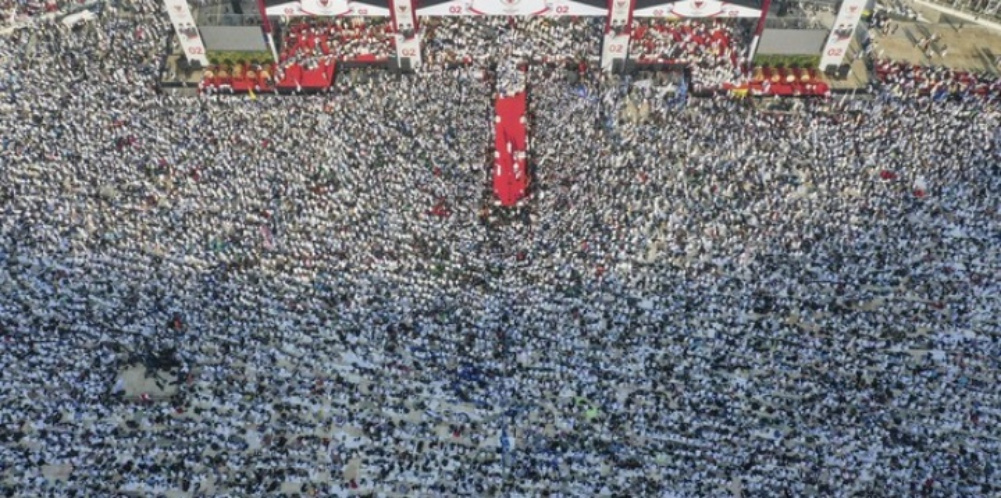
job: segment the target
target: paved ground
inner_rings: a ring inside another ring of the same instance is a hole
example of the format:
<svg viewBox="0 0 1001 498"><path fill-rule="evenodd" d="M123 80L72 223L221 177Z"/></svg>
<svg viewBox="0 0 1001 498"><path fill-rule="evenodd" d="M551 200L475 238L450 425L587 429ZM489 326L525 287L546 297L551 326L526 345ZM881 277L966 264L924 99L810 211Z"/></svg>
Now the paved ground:
<svg viewBox="0 0 1001 498"><path fill-rule="evenodd" d="M995 63L996 58L1001 54L1001 33L988 28L968 25L961 28L956 24L929 24L907 23L901 25L895 34L889 36L875 35L876 53L893 60L906 61L917 64L924 64L949 67L955 69L998 74L998 69ZM941 38L936 44L940 51L946 51L946 56L942 57L939 53L932 53L930 58L915 45L922 38L937 33Z"/></svg>
<svg viewBox="0 0 1001 498"><path fill-rule="evenodd" d="M995 60L1001 53L1001 29L986 27L945 13L928 5L911 0L904 0L904 4L918 13L918 21L902 23L893 35L885 36L875 30L871 31L876 43L876 53L890 59L914 63L941 66L977 72L990 72L1001 76L1001 69L996 67ZM862 61L856 60L852 62L852 74L845 80L832 80L828 83L836 90L862 89L866 87L869 76ZM935 56L927 57L915 46L921 38L937 33L942 37L936 45L939 51L947 48L946 57ZM835 13L821 10L810 14L810 19L830 28L835 21ZM859 48L853 43L852 54Z"/></svg>
<svg viewBox="0 0 1001 498"><path fill-rule="evenodd" d="M943 14L916 2L909 2L910 6L924 17L935 22L913 22L901 23L895 33L885 37L877 31L872 31L877 45L876 53L887 58L919 64L942 66L963 70L1001 74L995 63L997 57L1001 55L1001 31ZM933 52L947 51L945 58L934 52L930 58L916 47L917 42L922 38L938 33L940 40L933 45Z"/></svg>

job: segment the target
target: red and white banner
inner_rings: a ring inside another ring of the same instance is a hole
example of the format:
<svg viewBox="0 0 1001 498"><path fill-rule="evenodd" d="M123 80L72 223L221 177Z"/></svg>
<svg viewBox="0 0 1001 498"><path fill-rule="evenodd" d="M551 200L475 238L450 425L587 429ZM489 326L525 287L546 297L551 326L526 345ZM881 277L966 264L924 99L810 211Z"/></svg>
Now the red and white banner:
<svg viewBox="0 0 1001 498"><path fill-rule="evenodd" d="M550 12L554 6L549 0L470 0L468 8L469 12L478 15L524 16L531 16L544 15Z"/></svg>
<svg viewBox="0 0 1001 498"><path fill-rule="evenodd" d="M390 0L392 19L396 33L415 32L418 30L418 25L415 0Z"/></svg>
<svg viewBox="0 0 1001 498"><path fill-rule="evenodd" d="M832 30L821 54L820 69L824 69L829 65L840 65L847 53L866 6L867 0L844 0L837 16Z"/></svg>
<svg viewBox="0 0 1001 498"><path fill-rule="evenodd" d="M309 15L318 16L336 16L345 15L350 13L350 8L346 0L300 0L300 6L303 12Z"/></svg>
<svg viewBox="0 0 1001 498"><path fill-rule="evenodd" d="M627 31L631 28L634 0L611 0L608 19L608 29L620 28Z"/></svg>
<svg viewBox="0 0 1001 498"><path fill-rule="evenodd" d="M601 62L601 67L605 72L612 71L616 60L624 61L627 59L632 27L632 23L635 0L608 0L609 7L605 33L602 45Z"/></svg>
<svg viewBox="0 0 1001 498"><path fill-rule="evenodd" d="M204 44L201 38L186 0L163 0L170 20L173 26L186 60L190 62L197 61L205 68L209 65Z"/></svg>
<svg viewBox="0 0 1001 498"><path fill-rule="evenodd" d="M417 16L415 0L390 0L391 18L395 33L395 44L397 60L402 64L407 60L410 69L414 69L421 65L421 42L418 34L419 26Z"/></svg>
<svg viewBox="0 0 1001 498"><path fill-rule="evenodd" d="M686 0L678 2L667 3L637 10L633 13L634 17L649 17L675 19L716 17L723 18L727 17L738 18L758 18L761 14L761 10L728 3L716 0Z"/></svg>
<svg viewBox="0 0 1001 498"><path fill-rule="evenodd" d="M421 65L422 59L420 39L418 36L413 36L407 37L401 34L395 34L395 42L398 62L407 59L410 61L410 68L415 69Z"/></svg>
<svg viewBox="0 0 1001 498"><path fill-rule="evenodd" d="M356 2L347 2L346 5L347 10L340 13L330 14L316 13L305 9L337 11L336 6L327 7L320 4L315 0L313 5L308 5L308 0L302 4L298 1L294 1L271 6L266 9L268 16L294 17L303 16L348 16L371 17L387 17L391 15L391 11L389 9ZM344 5L343 0L337 5Z"/></svg>
<svg viewBox="0 0 1001 498"><path fill-rule="evenodd" d="M586 16L594 17L607 15L609 9L596 7L590 5L569 0L455 0L418 9L418 16L474 16L478 15L503 16Z"/></svg>
<svg viewBox="0 0 1001 498"><path fill-rule="evenodd" d="M626 60L630 41L630 35L624 32L616 35L613 31L605 34L602 46L601 63L602 70L607 71L611 71L615 60Z"/></svg>
<svg viewBox="0 0 1001 498"><path fill-rule="evenodd" d="M414 17L415 32L419 27L416 22L417 16L439 17L488 15L493 16L564 16L589 17L606 16L610 9L593 6L569 0L454 0L426 7L417 7ZM380 17L399 16L398 5L387 8L346 0L330 0L326 5L320 0L296 0L271 6L266 9L267 15L291 17L300 16L347 16ZM415 2L408 2L411 10L416 7ZM341 10L346 3L346 10Z"/></svg>

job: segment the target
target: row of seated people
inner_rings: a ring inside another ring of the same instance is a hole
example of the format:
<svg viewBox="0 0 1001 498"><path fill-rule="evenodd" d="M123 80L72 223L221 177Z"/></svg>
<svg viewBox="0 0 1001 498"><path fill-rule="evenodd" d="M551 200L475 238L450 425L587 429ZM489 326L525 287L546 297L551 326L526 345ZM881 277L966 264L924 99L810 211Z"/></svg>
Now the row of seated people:
<svg viewBox="0 0 1001 498"><path fill-rule="evenodd" d="M200 86L201 90L222 90L237 93L273 91L277 89L286 90L321 90L330 87L333 81L334 61L322 57L301 63L295 62L276 64L259 64L243 63L214 65L206 70Z"/></svg>
<svg viewBox="0 0 1001 498"><path fill-rule="evenodd" d="M696 87L717 88L722 84L740 79L746 50L746 27L738 21L712 19L671 21L658 19L642 19L635 22L630 47L630 58L640 63L670 63L685 64L693 67L693 83Z"/></svg>
<svg viewBox="0 0 1001 498"><path fill-rule="evenodd" d="M883 85L898 86L901 90L922 95L933 95L943 91L947 93L960 94L967 93L997 98L1001 98L1001 79L991 75L940 67L931 67L887 60L877 60L874 65L874 70L877 80Z"/></svg>
<svg viewBox="0 0 1001 498"><path fill-rule="evenodd" d="M234 64L217 64L209 67L203 75L202 86L216 88L231 88L235 91L247 91L245 89L266 90L274 87L274 76L276 72L276 64L263 64L238 63Z"/></svg>
<svg viewBox="0 0 1001 498"><path fill-rule="evenodd" d="M827 95L830 89L821 72L814 68L778 67L761 66L752 68L745 83L730 88L744 88L757 95L790 96L820 96Z"/></svg>
<svg viewBox="0 0 1001 498"><path fill-rule="evenodd" d="M295 61L330 55L335 56L340 61L369 61L385 60L395 53L392 25L388 19L352 17L309 21L292 24L286 27L283 48L281 55L282 61Z"/></svg>
<svg viewBox="0 0 1001 498"><path fill-rule="evenodd" d="M784 83L795 83L800 82L805 83L813 81L819 81L823 79L820 72L816 69L812 68L784 67L775 67L764 66L752 68L750 82L769 82L773 84Z"/></svg>

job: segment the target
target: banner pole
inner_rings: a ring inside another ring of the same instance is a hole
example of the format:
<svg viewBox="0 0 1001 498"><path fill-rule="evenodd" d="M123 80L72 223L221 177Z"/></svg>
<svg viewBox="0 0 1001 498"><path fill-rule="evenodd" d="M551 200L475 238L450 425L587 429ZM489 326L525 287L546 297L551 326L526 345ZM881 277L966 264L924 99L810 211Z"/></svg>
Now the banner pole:
<svg viewBox="0 0 1001 498"><path fill-rule="evenodd" d="M279 56L274 41L272 25L267 14L267 8L264 0L257 0L257 4L260 16L261 16L261 26L275 63L279 63Z"/></svg>
<svg viewBox="0 0 1001 498"><path fill-rule="evenodd" d="M758 20L752 41L748 51L747 61L749 64L753 61L760 39L765 27L767 17L771 4L771 0L763 0L761 14Z"/></svg>

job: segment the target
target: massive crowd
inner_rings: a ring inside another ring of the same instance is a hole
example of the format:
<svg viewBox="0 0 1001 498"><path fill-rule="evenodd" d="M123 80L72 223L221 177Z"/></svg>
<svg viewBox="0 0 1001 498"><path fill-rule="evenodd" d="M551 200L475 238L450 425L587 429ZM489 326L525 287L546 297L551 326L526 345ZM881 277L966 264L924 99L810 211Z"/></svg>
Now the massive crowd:
<svg viewBox="0 0 1001 498"><path fill-rule="evenodd" d="M283 30L286 34L284 38L282 60L293 61L300 58L311 58L324 55L334 55L338 60L347 61L370 60L384 60L393 55L394 51L390 24L387 19L354 17L306 22L297 22L289 25Z"/></svg>
<svg viewBox="0 0 1001 498"><path fill-rule="evenodd" d="M560 64L597 62L605 19L595 17L567 18L534 17L528 18L510 18L497 16L477 18L475 22L459 17L423 18L424 45L428 49L425 58L434 65L454 65L465 64L492 65L501 62L501 58L509 53L499 41L503 39L514 47L514 55L536 63L551 64Z"/></svg>
<svg viewBox="0 0 1001 498"><path fill-rule="evenodd" d="M0 3L0 26L7 25L11 25L25 21L35 16L39 16L57 9L59 5L55 2L51 2L44 0L2 0Z"/></svg>
<svg viewBox="0 0 1001 498"><path fill-rule="evenodd" d="M723 84L741 81L747 60L746 56L749 25L745 22L730 20L710 20L692 19L680 21L666 21L658 19L637 20L633 41L630 45L630 56L641 64L647 63L676 64L690 67L694 84L705 89L720 88Z"/></svg>
<svg viewBox="0 0 1001 498"><path fill-rule="evenodd" d="M882 85L886 92L892 95L914 95L929 96L934 99L942 99L951 96L967 96L971 98L981 98L996 102L1001 101L1001 79L989 75L938 67L930 67L877 59L873 66L876 80Z"/></svg>
<svg viewBox="0 0 1001 498"><path fill-rule="evenodd" d="M600 46L603 19L595 17L575 18L560 18L540 17L513 19L499 16L479 18L475 24L459 17L422 18L422 44L426 49L424 56L432 65L491 65L501 62L502 54L490 48L499 46L500 37L517 48L518 55L535 62L557 64L595 60ZM288 60L325 54L335 54L341 60L353 61L382 60L394 54L393 40L388 19L368 18L340 18L329 21L292 22L285 30L287 34L284 44L283 58Z"/></svg>
<svg viewBox="0 0 1001 498"><path fill-rule="evenodd" d="M530 200L512 212L495 207L488 189L494 84L481 71L430 65L414 76L342 77L332 94L283 98L158 95L153 84L166 26L156 1L135 0L105 10L95 23L73 31L51 23L0 40L0 494L18 496L99 496L177 492L200 495L557 496L990 496L998 494L1001 330L999 326L1001 113L983 100L934 101L881 94L858 100L805 101L789 112L763 112L748 102L719 97L677 102L625 79L536 65L528 73L536 179ZM168 395L123 396L121 371L142 364ZM467 26L475 40L452 34L452 46L488 58L504 49Z"/></svg>

